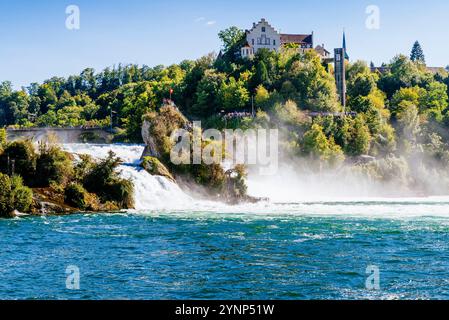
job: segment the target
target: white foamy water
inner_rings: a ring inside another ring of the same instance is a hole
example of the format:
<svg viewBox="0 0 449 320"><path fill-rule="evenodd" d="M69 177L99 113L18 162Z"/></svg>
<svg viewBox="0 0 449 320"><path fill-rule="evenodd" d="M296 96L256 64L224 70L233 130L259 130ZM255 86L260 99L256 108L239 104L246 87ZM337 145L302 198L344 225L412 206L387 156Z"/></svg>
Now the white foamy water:
<svg viewBox="0 0 449 320"><path fill-rule="evenodd" d="M98 160L106 158L111 150L113 152L122 159L123 163L119 168L122 177L129 179L133 182L134 186L135 200L135 206L136 210L150 210L166 208L180 209L193 200L180 189L178 185L164 177L158 176L153 176L138 166L144 149L144 145L108 144L104 145L96 144L64 144L63 148L74 155L87 154Z"/></svg>
<svg viewBox="0 0 449 320"><path fill-rule="evenodd" d="M133 181L135 188L135 202L136 208L133 212L154 216L167 215L178 217L216 218L230 217L239 218L273 219L274 218L316 215L323 216L348 216L402 218L428 216L449 217L449 197L403 197L388 198L376 196L370 197L368 192L352 195L350 191L358 189L353 185L347 192L333 193L324 187L320 189L317 185L311 186L310 180L302 183L294 183L293 179L281 176L269 179L255 179L250 176L248 183L250 195L269 197L272 201L253 204L245 204L234 206L229 206L222 203L194 199L189 196L174 183L164 177L153 176L138 166L144 147L143 145L114 144L64 144L62 148L74 154L88 154L97 159L105 158L111 150L125 162L119 168L122 176Z"/></svg>

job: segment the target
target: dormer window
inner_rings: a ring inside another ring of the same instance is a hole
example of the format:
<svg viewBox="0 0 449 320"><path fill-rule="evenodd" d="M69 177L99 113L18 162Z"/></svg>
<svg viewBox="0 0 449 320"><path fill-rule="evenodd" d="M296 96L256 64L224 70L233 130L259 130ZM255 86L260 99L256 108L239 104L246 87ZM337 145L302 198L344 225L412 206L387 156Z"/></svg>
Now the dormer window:
<svg viewBox="0 0 449 320"><path fill-rule="evenodd" d="M266 32L266 28L264 27L262 27L262 32Z"/></svg>

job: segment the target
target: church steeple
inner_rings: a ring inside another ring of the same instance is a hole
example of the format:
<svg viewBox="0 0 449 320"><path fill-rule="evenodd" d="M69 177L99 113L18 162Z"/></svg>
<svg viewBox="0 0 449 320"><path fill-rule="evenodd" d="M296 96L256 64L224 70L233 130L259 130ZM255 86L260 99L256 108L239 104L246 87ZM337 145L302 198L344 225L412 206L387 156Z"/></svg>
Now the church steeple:
<svg viewBox="0 0 449 320"><path fill-rule="evenodd" d="M344 49L345 55L345 59L348 60L349 60L349 56L347 52L346 41L345 30L343 30L343 43L342 48Z"/></svg>

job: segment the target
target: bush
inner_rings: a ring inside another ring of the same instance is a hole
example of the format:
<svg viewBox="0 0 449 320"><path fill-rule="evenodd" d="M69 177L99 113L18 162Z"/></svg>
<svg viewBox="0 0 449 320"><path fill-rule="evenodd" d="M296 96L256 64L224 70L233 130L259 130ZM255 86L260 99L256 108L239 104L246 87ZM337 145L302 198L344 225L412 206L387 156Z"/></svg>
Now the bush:
<svg viewBox="0 0 449 320"><path fill-rule="evenodd" d="M72 183L65 188L64 193L64 201L69 205L83 210L86 209L87 205L86 196L87 192L81 185L76 183Z"/></svg>
<svg viewBox="0 0 449 320"><path fill-rule="evenodd" d="M132 209L134 206L134 188L133 184L130 180L124 179L117 179L108 183L105 187L105 192L103 195L103 199L107 201L112 201L118 204L119 208L126 209Z"/></svg>
<svg viewBox="0 0 449 320"><path fill-rule="evenodd" d="M29 211L33 198L33 194L31 189L23 185L23 179L19 176L13 176L11 179L12 192L14 201L14 205L15 209L21 212L25 212Z"/></svg>
<svg viewBox="0 0 449 320"><path fill-rule="evenodd" d="M32 203L32 191L27 187L23 186L23 182L21 176L13 176L11 179L9 176L0 173L0 217L8 217L15 210L22 212L28 212Z"/></svg>
<svg viewBox="0 0 449 320"><path fill-rule="evenodd" d="M64 191L64 199L65 203L73 207L83 210L87 210L98 211L101 206L100 202L98 198L95 194L88 193L83 187L83 186L77 183L74 183L67 185Z"/></svg>
<svg viewBox="0 0 449 320"><path fill-rule="evenodd" d="M247 177L246 167L240 164L235 166L235 168L226 172L227 176L227 181L226 197L230 198L234 200L247 196L247 186L245 180Z"/></svg>
<svg viewBox="0 0 449 320"><path fill-rule="evenodd" d="M69 154L65 152L55 145L41 144L40 147L40 151L36 163L36 173L34 185L41 187L48 187L52 181L60 184L65 184L73 177L73 165Z"/></svg>
<svg viewBox="0 0 449 320"><path fill-rule="evenodd" d="M191 166L192 174L196 182L211 189L210 191L217 192L221 192L224 186L226 177L223 169L220 164L213 164L209 165L203 164L195 164Z"/></svg>
<svg viewBox="0 0 449 320"><path fill-rule="evenodd" d="M3 154L0 155L0 172L11 175L14 174L20 175L28 185L32 183L34 177L36 165L36 153L33 144L28 140L24 141L18 141L12 142L6 145Z"/></svg>
<svg viewBox="0 0 449 320"><path fill-rule="evenodd" d="M74 169L74 180L78 182L82 183L88 174L93 168L95 164L95 163L91 156L89 155L82 155L84 154L80 155L79 154L80 160L75 166Z"/></svg>
<svg viewBox="0 0 449 320"><path fill-rule="evenodd" d="M114 153L110 152L108 157L100 162L94 165L84 178L84 186L89 192L97 194L100 198L102 202L106 202L111 201L117 203L119 207L129 209L133 207L134 205L133 197L134 189L132 181L120 178L118 172L116 172L117 167L121 164L120 158L116 157Z"/></svg>

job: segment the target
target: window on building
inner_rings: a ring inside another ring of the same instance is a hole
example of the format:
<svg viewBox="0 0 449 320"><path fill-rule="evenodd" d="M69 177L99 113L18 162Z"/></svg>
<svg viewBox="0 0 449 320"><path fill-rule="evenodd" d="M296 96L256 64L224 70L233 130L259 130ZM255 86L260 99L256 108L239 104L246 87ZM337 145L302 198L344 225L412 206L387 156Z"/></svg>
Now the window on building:
<svg viewBox="0 0 449 320"><path fill-rule="evenodd" d="M252 39L252 45L255 45L255 39Z"/></svg>
<svg viewBox="0 0 449 320"><path fill-rule="evenodd" d="M262 32L266 32L266 28L264 27L262 27Z"/></svg>
<svg viewBox="0 0 449 320"><path fill-rule="evenodd" d="M276 40L273 40L273 45L276 46Z"/></svg>

